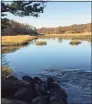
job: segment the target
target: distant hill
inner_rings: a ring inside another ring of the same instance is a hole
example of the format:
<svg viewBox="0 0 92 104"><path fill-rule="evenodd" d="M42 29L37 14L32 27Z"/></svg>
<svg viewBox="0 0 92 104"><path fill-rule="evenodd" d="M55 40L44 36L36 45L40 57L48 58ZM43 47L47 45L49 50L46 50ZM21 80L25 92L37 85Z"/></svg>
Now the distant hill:
<svg viewBox="0 0 92 104"><path fill-rule="evenodd" d="M44 28L37 29L38 34L39 33L46 34L58 34L71 33L81 33L88 32L92 32L91 25L92 27L92 23L88 23L86 24L82 24L76 25L76 24L68 26L61 26L54 28L55 27L50 28L42 27Z"/></svg>
<svg viewBox="0 0 92 104"><path fill-rule="evenodd" d="M2 35L7 35L5 36L12 35L12 36L15 35L37 35L38 34L35 27L31 26L27 24L23 24L15 21L14 20L10 20L9 19L8 24L4 30L3 28ZM2 22L1 25L3 26Z"/></svg>

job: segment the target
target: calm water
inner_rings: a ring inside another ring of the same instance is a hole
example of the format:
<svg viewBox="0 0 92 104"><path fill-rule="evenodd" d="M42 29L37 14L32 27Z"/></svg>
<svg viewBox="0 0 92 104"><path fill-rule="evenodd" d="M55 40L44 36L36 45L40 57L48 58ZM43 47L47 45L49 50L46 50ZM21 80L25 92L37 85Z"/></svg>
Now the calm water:
<svg viewBox="0 0 92 104"><path fill-rule="evenodd" d="M10 67L12 67L17 76L20 77L25 74L33 76L35 75L45 80L47 77L51 77L51 76L65 89L68 94L68 104L92 104L91 99L91 90L92 86L91 81L92 77L91 68L91 43L87 41L82 41L82 43L78 45L71 45L68 43L72 40L65 40L59 39L55 38L57 39L39 39L35 41L41 40L43 40L47 41L47 45L41 46L37 46L34 41L29 44L28 46L20 48L20 49L10 53L5 54L5 57L6 59L9 63Z"/></svg>
<svg viewBox="0 0 92 104"><path fill-rule="evenodd" d="M43 40L47 41L47 45L41 46L37 46L34 41L29 44L29 45L18 50L14 52L8 53L5 56L6 60L9 61L9 65L13 68L15 72L24 72L30 74L40 73L46 69L66 69L76 69L88 71L91 71L91 45L90 43L86 41L82 41L82 43L78 45L71 45L69 44L70 40L65 40L59 39L55 38L57 39L39 39L35 41Z"/></svg>

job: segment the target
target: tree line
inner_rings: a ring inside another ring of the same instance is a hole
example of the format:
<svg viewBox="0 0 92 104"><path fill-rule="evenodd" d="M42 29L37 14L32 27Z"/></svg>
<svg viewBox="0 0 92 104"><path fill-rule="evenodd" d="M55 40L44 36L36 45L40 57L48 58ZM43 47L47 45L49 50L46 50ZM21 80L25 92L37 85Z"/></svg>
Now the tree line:
<svg viewBox="0 0 92 104"><path fill-rule="evenodd" d="M2 26L4 26L4 25L7 27L3 29L2 34L3 35L7 35L5 36L10 35L24 35L22 34L27 35L37 35L37 33L36 28L27 24L23 24L23 23L16 22L13 20L8 20L8 25L7 25L3 24L2 22Z"/></svg>
<svg viewBox="0 0 92 104"><path fill-rule="evenodd" d="M4 35L8 35L27 34L37 33L35 27L34 29L28 25L26 23L26 25L18 23L19 22L12 21L8 19L7 13L10 13L16 16L22 17L24 16L28 16L39 17L41 12L42 14L44 11L44 9L46 5L45 6L45 1L40 2L39 0L39 2L37 1L33 2L35 1L25 1L27 0L20 1L16 0L16 1L14 0L10 2L4 1L2 0L1 3L1 31L2 29L1 34Z"/></svg>
<svg viewBox="0 0 92 104"><path fill-rule="evenodd" d="M78 25L74 24L76 25L66 26L61 26L54 28L47 28L45 27L38 29L37 30L38 33L49 34L58 34L71 33L81 33L88 32L92 32L91 25L92 27L92 23L89 23L85 24L80 24Z"/></svg>

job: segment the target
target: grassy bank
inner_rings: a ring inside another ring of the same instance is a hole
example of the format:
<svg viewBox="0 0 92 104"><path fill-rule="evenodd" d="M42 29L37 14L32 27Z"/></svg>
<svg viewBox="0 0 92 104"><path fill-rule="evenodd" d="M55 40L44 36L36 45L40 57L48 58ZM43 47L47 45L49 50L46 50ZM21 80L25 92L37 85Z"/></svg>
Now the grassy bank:
<svg viewBox="0 0 92 104"><path fill-rule="evenodd" d="M70 34L48 34L36 36L24 35L10 36L3 36L1 37L2 41L2 46L14 46L25 45L29 43L29 41L31 41L38 38L38 37L41 38L39 37L44 38L55 38L53 37L63 38L74 39L72 38L81 39L86 39L91 40L91 33L74 33Z"/></svg>
<svg viewBox="0 0 92 104"><path fill-rule="evenodd" d="M72 33L60 34L49 34L43 35L48 38L50 37L54 37L67 38L81 38L79 39L84 38L91 38L91 33L90 32L86 33Z"/></svg>
<svg viewBox="0 0 92 104"><path fill-rule="evenodd" d="M1 37L2 45L3 46L12 46L10 45L14 46L17 45L15 46L20 45L25 45L29 43L29 41L31 41L37 38L37 36L33 36L25 35L19 35L17 36L3 36Z"/></svg>

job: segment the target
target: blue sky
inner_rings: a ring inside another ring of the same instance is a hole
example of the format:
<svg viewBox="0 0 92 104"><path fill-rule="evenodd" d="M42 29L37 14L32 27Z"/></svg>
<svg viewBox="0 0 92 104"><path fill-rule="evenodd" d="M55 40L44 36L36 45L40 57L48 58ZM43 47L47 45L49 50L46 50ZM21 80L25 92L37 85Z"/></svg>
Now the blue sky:
<svg viewBox="0 0 92 104"><path fill-rule="evenodd" d="M32 25L36 27L36 28L47 27L52 27L63 26L75 24L83 24L91 22L91 2L49 2L46 4L46 8L44 9L44 13L39 15L41 16L37 18L33 17L29 16L31 17L20 17L12 15L13 14L8 14L8 18L11 19L12 19L21 23L29 23L27 24Z"/></svg>

